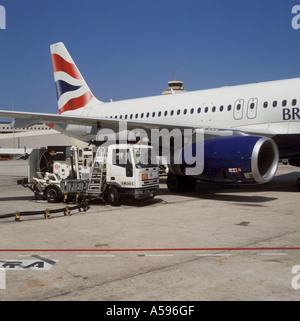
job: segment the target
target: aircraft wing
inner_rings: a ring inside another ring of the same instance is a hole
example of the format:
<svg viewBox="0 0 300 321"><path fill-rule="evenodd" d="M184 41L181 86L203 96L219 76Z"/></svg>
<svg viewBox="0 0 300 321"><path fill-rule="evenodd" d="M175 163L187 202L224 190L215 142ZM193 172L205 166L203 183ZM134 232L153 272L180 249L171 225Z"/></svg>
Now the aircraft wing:
<svg viewBox="0 0 300 321"><path fill-rule="evenodd" d="M118 131L120 122L126 122L127 130L142 129L149 133L151 129L166 129L170 131L173 129L178 129L182 132L186 129L190 129L194 130L201 129L205 129L205 134L211 137L229 136L233 135L233 132L238 133L245 133L253 135L260 135L272 137L276 133L266 130L261 131L259 130L244 130L241 128L232 129L214 128L209 128L201 126L176 124L151 122L143 120L136 121L115 119L99 117L75 115L64 113L63 115L59 115L43 113L22 112L12 111L0 111L0 118L5 118L14 119L13 127L28 127L39 123L52 124L50 123L61 124L69 124L87 126L95 126L98 130L107 128Z"/></svg>
<svg viewBox="0 0 300 321"><path fill-rule="evenodd" d="M128 121L117 119L105 118L88 116L74 115L69 115L65 113L62 115L58 115L42 113L21 112L5 111L0 111L0 118L5 118L14 119L13 127L28 127L39 123L52 124L50 123L61 124L70 124L88 126L97 126L98 129L105 128L119 128L119 122L126 122L128 130L139 128L147 131L153 129L160 129L165 128L170 130L176 128L183 130L189 128L193 129L200 127L190 126L184 126L181 124L172 124L156 123L144 121Z"/></svg>
<svg viewBox="0 0 300 321"><path fill-rule="evenodd" d="M0 113L0 118L5 118L14 119L14 127L26 127L34 125L38 123L48 123L69 124L83 124L83 120L84 117L80 116L70 116L58 115L43 113L21 112L5 111L1 110ZM88 123L86 118L84 122L87 125L91 125L95 124L95 121L90 120Z"/></svg>

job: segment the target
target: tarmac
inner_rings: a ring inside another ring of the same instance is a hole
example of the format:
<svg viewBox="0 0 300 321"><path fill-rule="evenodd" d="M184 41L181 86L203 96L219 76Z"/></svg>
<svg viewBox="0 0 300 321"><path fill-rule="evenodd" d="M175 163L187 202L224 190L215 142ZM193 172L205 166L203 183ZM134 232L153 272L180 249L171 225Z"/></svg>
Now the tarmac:
<svg viewBox="0 0 300 321"><path fill-rule="evenodd" d="M300 236L299 189L296 185L296 179L300 174L297 168L280 164L276 177L269 184L254 186L223 186L198 184L196 192L177 194L169 192L165 183L165 177L161 178L159 194L152 200L135 203L125 203L118 207L93 203L88 211L71 211L71 215L53 214L46 220L43 215L24 217L17 223L13 217L0 220L0 301L192 301L298 301L300 297ZM49 204L44 201L34 200L32 192L15 183L19 179L27 176L27 161L0 161L0 215L22 211L32 211L61 208L66 204Z"/></svg>

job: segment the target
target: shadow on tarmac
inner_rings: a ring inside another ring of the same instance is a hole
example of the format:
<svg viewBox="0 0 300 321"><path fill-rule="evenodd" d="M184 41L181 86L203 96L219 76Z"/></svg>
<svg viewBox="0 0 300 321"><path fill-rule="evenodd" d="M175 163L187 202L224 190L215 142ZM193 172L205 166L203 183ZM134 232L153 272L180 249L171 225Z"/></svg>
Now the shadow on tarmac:
<svg viewBox="0 0 300 321"><path fill-rule="evenodd" d="M296 184L296 179L300 176L299 172L288 172L290 173L279 174L270 182L265 184L259 185L226 185L203 183L199 182L194 192L177 192L179 193L170 192L167 187L163 187L166 182L166 178L161 178L160 181L161 187L158 195L175 195L198 198L199 199L212 199L218 201L224 201L242 203L254 203L253 206L259 206L259 204L255 205L255 203L259 203L270 202L279 198L259 195L262 192L279 192L286 193L284 192L300 193L300 188ZM250 196L244 195L246 193L257 193L257 195L252 195ZM238 193L243 193L243 196Z"/></svg>
<svg viewBox="0 0 300 321"><path fill-rule="evenodd" d="M298 171L280 174L280 171L272 181L266 184L258 185L226 185L203 183L199 182L194 192L181 192L175 193L169 191L166 185L166 177L160 177L160 187L159 194L154 199L135 201L122 200L121 205L140 207L148 206L156 204L161 204L167 202L159 196L168 195L177 195L183 197L207 200L211 200L231 202L240 204L241 203L248 203L247 206L263 206L262 203L270 202L279 198L260 195L259 194L263 192L280 192L284 193L286 192L299 193L300 189L296 184L296 180L300 175ZM15 196L13 197L0 197L0 202L19 201L30 201L34 200L34 196ZM94 205L103 205L103 202L95 202ZM247 196L245 193L252 193L252 195ZM257 195L253 195L253 193L257 193Z"/></svg>

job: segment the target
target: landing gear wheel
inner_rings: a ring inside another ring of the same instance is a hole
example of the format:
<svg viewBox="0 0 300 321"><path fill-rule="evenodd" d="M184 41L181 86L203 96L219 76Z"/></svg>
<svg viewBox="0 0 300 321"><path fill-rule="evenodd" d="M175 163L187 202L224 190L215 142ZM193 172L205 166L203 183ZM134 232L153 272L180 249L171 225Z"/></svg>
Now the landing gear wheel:
<svg viewBox="0 0 300 321"><path fill-rule="evenodd" d="M197 179L189 177L185 177L184 187L185 191L191 192L194 191L197 185Z"/></svg>
<svg viewBox="0 0 300 321"><path fill-rule="evenodd" d="M44 192L44 195L47 199L49 203L56 203L62 200L62 194L60 190L57 186L52 185L51 187L51 185L47 187Z"/></svg>
<svg viewBox="0 0 300 321"><path fill-rule="evenodd" d="M172 174L169 174L167 178L167 185L168 189L172 192L182 192L187 191L191 192L192 191L196 188L197 184L197 180L194 178L183 176L176 175Z"/></svg>
<svg viewBox="0 0 300 321"><path fill-rule="evenodd" d="M120 206L120 199L118 189L116 187L112 187L109 192L108 196L108 200L112 207L113 206Z"/></svg>
<svg viewBox="0 0 300 321"><path fill-rule="evenodd" d="M181 176L170 174L169 174L167 178L167 186L169 190L173 192L177 192L180 191L181 183Z"/></svg>

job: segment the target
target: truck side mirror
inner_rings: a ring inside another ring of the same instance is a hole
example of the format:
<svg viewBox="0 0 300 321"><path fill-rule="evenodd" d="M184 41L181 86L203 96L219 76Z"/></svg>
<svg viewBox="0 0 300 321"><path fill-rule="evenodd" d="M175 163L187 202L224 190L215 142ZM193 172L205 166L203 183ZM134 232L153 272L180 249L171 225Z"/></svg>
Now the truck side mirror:
<svg viewBox="0 0 300 321"><path fill-rule="evenodd" d="M127 161L126 168L126 177L133 177L133 167L130 161Z"/></svg>

